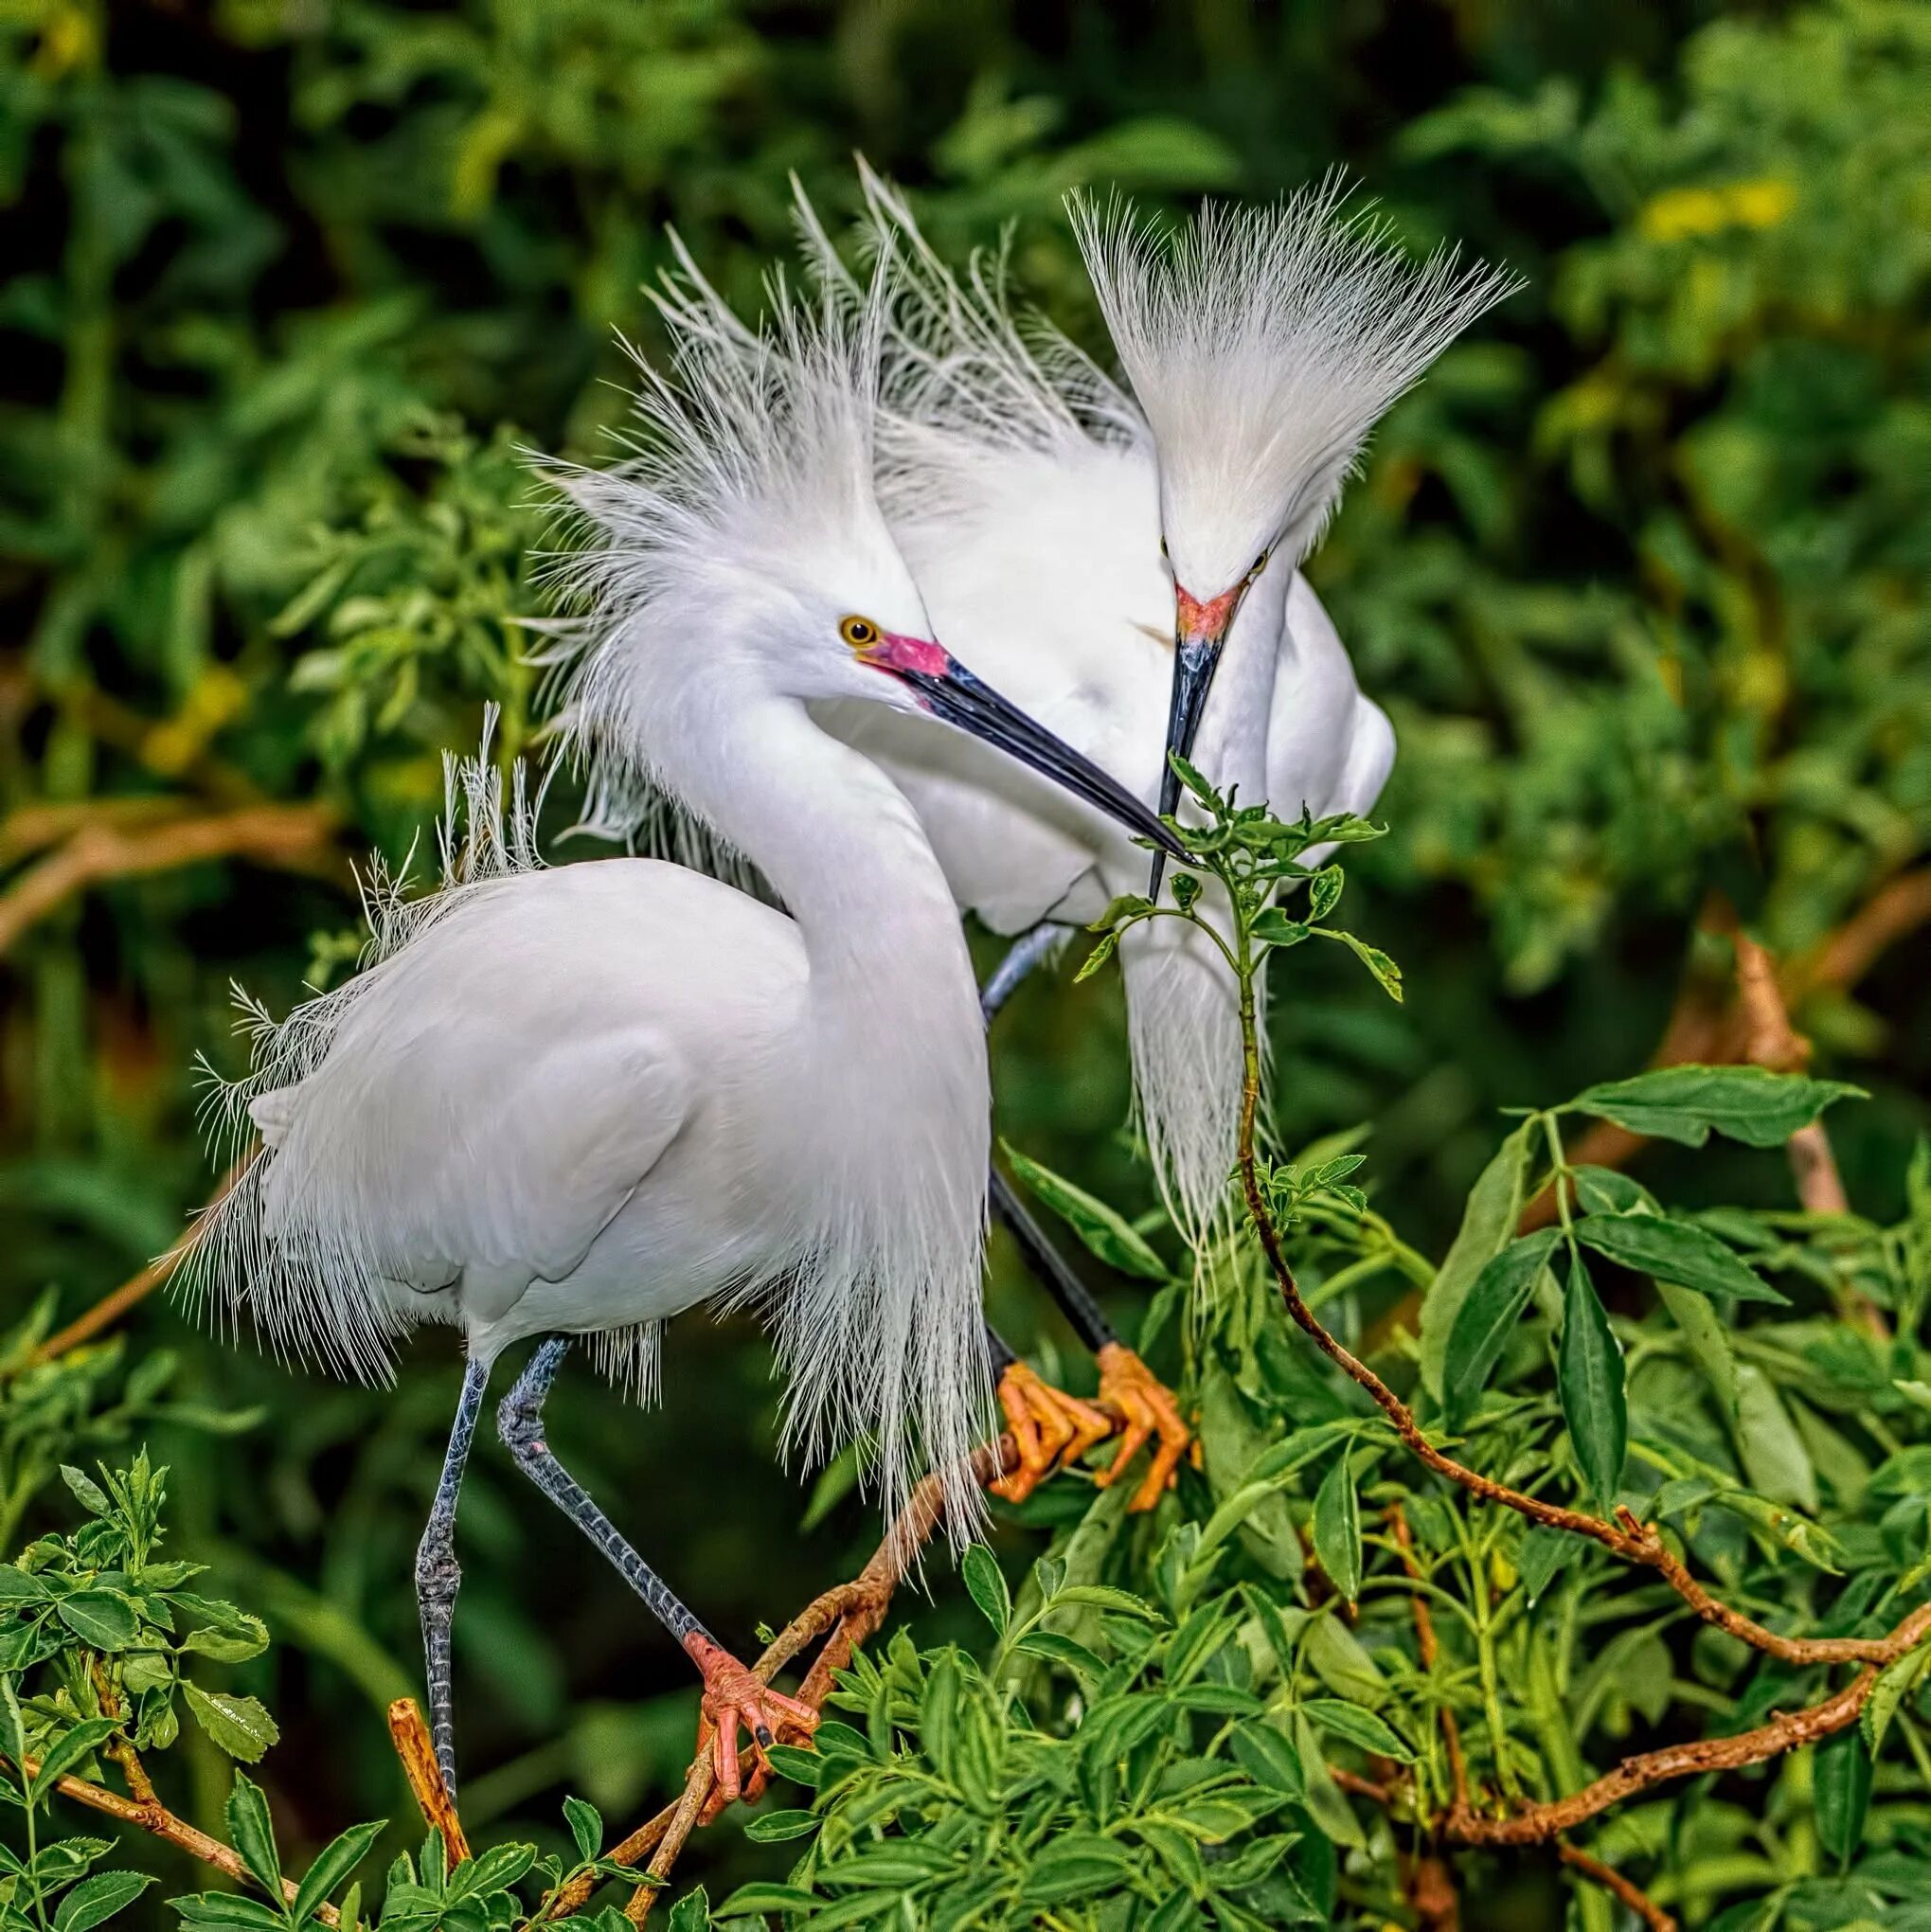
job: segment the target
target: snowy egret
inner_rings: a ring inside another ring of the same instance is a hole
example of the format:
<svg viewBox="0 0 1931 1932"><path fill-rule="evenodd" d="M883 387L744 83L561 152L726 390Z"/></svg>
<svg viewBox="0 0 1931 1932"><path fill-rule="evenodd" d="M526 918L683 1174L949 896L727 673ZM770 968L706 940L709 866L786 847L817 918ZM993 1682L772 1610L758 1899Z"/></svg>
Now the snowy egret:
<svg viewBox="0 0 1931 1932"><path fill-rule="evenodd" d="M867 170L864 186L873 229L901 262L903 291L887 392L899 419L885 492L887 515L937 621L1037 715L1167 811L1178 802L1166 748L1190 755L1212 781L1287 811L1368 811L1392 764L1393 734L1297 566L1318 539L1373 423L1457 333L1510 290L1510 277L1440 252L1416 266L1375 225L1347 214L1336 180L1262 208L1207 206L1162 239L1126 202L1072 203L1076 228L1131 394L1045 325L1015 323L995 264L957 277L925 241L903 197ZM920 810L959 898L1001 932L1090 919L1117 894L1144 887L1143 857L1094 818L933 734L883 719L853 722ZM1139 1113L1177 1219L1195 1235L1210 1228L1230 1172L1241 1064L1232 986L1208 939L1174 921L1137 927L1122 947ZM829 264L831 249L808 219L814 256Z"/></svg>
<svg viewBox="0 0 1931 1932"><path fill-rule="evenodd" d="M561 573L581 607L565 719L593 760L646 772L771 881L788 914L700 872L650 858L537 868L527 810L509 817L480 763L468 777L470 836L438 893L412 904L378 897L374 964L276 1023L258 1013L252 1072L219 1096L229 1127L259 1130L262 1150L198 1229L184 1279L231 1320L246 1313L272 1345L361 1375L387 1373L396 1337L421 1321L459 1326L468 1352L461 1399L417 1568L434 1736L445 1778L455 1777L450 1676L456 1497L492 1362L515 1342L545 1337L501 1406L498 1427L519 1464L612 1561L698 1666L722 1791L738 1795L740 1726L761 1750L781 1724L810 1727L814 1714L758 1682L669 1590L547 1448L542 1405L573 1338L587 1338L605 1368L654 1382L661 1323L685 1308L755 1302L771 1317L790 1384L787 1439L811 1452L863 1431L874 1440L888 1514L928 1466L940 1474L953 1538L968 1536L981 1505L967 1464L990 1386L979 1297L991 1107L983 1024L957 909L913 810L879 767L817 726L806 704L850 697L939 718L1035 768L1146 837L1174 843L1147 807L974 677L939 644L872 494L876 327L825 321L781 306L767 356L742 359L687 337L670 374L642 369L637 455L610 470L562 473L593 539Z"/></svg>
<svg viewBox="0 0 1931 1932"><path fill-rule="evenodd" d="M1164 745L1190 754L1214 782L1289 810L1368 812L1385 781L1395 748L1386 715L1361 692L1345 648L1297 565L1316 540L1374 421L1454 336L1513 284L1441 252L1416 267L1344 209L1332 182L1264 209L1207 208L1163 242L1123 204L1075 209L1079 237L1131 385L1130 394L1042 321L1022 330L1006 301L1002 262L977 258L962 278L930 247L902 195L860 163L871 231L902 282L887 357L886 513L942 634L961 640L1034 713L1149 799L1176 802ZM1097 815L948 736L870 707L840 707L830 723L886 766L919 812L957 897L996 932L1025 935L987 992L989 1015L1064 930L1145 885L1144 856ZM1233 990L1210 939L1178 921L1136 926L1122 948L1138 1112L1176 1219L1198 1241L1211 1228L1231 1168L1242 1064ZM1153 1427L1163 1440L1136 1503L1151 1503L1188 1439L1170 1400L1088 1299L1060 1294L1074 1325L1101 1358L1101 1397L1134 1417L1110 1480ZM686 257L681 259L686 323L730 341L734 318ZM807 252L830 287L859 288L801 195ZM1009 1489L1019 1494L1049 1465L1033 1452ZM1009 1416L1037 1396L1001 1381Z"/></svg>

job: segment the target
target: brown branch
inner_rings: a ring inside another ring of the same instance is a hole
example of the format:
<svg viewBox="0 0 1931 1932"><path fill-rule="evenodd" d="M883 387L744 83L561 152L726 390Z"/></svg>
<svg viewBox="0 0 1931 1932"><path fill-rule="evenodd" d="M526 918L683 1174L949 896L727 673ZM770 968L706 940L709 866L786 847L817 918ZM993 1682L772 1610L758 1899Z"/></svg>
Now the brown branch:
<svg viewBox="0 0 1931 1932"><path fill-rule="evenodd" d="M74 1801L124 1823L140 1828L243 1884L259 1889L259 1884L236 1851L181 1819L157 1799L136 1799L70 1775L62 1775L55 1780L55 1791ZM333 1906L322 1905L316 1915L324 1925L339 1925L339 1916ZM38 1762L30 1757L24 1760L19 1769L30 1780L39 1771ZM297 1887L290 1880L282 1881L283 1899L292 1905L297 1895ZM0 1756L0 1766L9 1761Z"/></svg>
<svg viewBox="0 0 1931 1932"><path fill-rule="evenodd" d="M1678 1922L1631 1881L1613 1868L1564 1840L1560 1840L1557 1847L1559 1856L1563 1862L1609 1891L1629 1909L1637 1915L1653 1932L1678 1932Z"/></svg>
<svg viewBox="0 0 1931 1932"><path fill-rule="evenodd" d="M819 1708L832 1687L833 1675L849 1663L854 1648L878 1630L898 1585L903 1582L942 1516L942 1487L937 1475L928 1475L918 1486L858 1577L821 1594L780 1631L751 1669L766 1684L819 1637L828 1638L800 1686L799 1700ZM679 1798L644 1822L604 1856L612 1862L631 1867L650 1856L647 1873L653 1883L638 1886L625 1906L626 1916L641 1927L691 1832L720 1813L711 1803L714 1772L711 1752L704 1747L693 1762ZM974 1454L972 1472L981 1486L1017 1466L1019 1458L1011 1436L1004 1435ZM572 1916L588 1902L597 1881L585 1878L563 1887L543 1902L536 1918L545 1923Z"/></svg>
<svg viewBox="0 0 1931 1932"><path fill-rule="evenodd" d="M1931 867L1893 877L1813 951L1769 976L1750 974L1739 950L1740 999L1726 1008L1712 996L1712 989L1693 974L1686 978L1651 1064L1654 1067L1694 1063L1723 1064L1759 1060L1752 1042L1788 1038L1808 1046L1789 1027L1788 1009L1816 991L1848 989L1861 979L1886 949L1931 920ZM1815 1211L1845 1211L1833 1160L1826 1172L1817 1147L1829 1148L1820 1129L1804 1129L1790 1149L1800 1197ZM1621 1169L1651 1143L1651 1138L1606 1121L1595 1122L1574 1144L1570 1157L1577 1163ZM1556 1220L1554 1190L1547 1188L1526 1208L1518 1231L1529 1233ZM1736 934L1734 914L1715 906L1700 917L1699 925ZM1766 981L1783 1024L1771 1019L1766 1034L1762 1002ZM1753 990L1760 1003L1754 1018L1747 1005Z"/></svg>
<svg viewBox="0 0 1931 1932"><path fill-rule="evenodd" d="M1789 976L1789 990L1795 997L1821 988L1846 989L1860 980L1886 950L1931 920L1931 867L1893 877L1865 904L1812 952L1799 959Z"/></svg>
<svg viewBox="0 0 1931 1932"><path fill-rule="evenodd" d="M426 1721L412 1696L392 1701L386 1715L391 1740L407 1781L426 1825L440 1832L451 1864L470 1858L471 1852L453 1797L443 1778Z"/></svg>
<svg viewBox="0 0 1931 1932"><path fill-rule="evenodd" d="M1793 1072L1809 1064L1812 1043L1794 1029L1772 956L1740 927L1733 932L1739 1001L1746 1031L1743 1055L1754 1064ZM1847 1213L1851 1208L1821 1118L1799 1129L1785 1144L1800 1205L1813 1213ZM1889 1326L1881 1308L1852 1284L1838 1281L1835 1297L1841 1316L1882 1344L1890 1341Z"/></svg>
<svg viewBox="0 0 1931 1932"><path fill-rule="evenodd" d="M1786 1662L1800 1665L1855 1662L1882 1668L1905 1654L1919 1640L1903 1626L1885 1638L1792 1638L1771 1631L1715 1598L1698 1583L1654 1525L1644 1525L1626 1508L1618 1508L1614 1521L1548 1502L1468 1467L1432 1443L1406 1404L1321 1323L1303 1298L1261 1183L1255 1150L1260 1072L1252 985L1243 984L1241 1015L1245 1063L1237 1148L1239 1172L1246 1208L1290 1317L1377 1404L1411 1453L1424 1465L1477 1498L1511 1510L1532 1522L1595 1542L1627 1563L1655 1571L1700 1619Z"/></svg>
<svg viewBox="0 0 1931 1932"><path fill-rule="evenodd" d="M24 933L73 897L107 880L155 873L214 859L239 858L277 868L329 875L339 868L333 844L334 814L316 805L260 805L140 828L98 822L84 825L45 856L25 869L0 897L0 955L6 954Z"/></svg>
<svg viewBox="0 0 1931 1932"><path fill-rule="evenodd" d="M170 1278L188 1249L187 1235L174 1247L82 1312L75 1320L44 1341L28 1357L29 1366L40 1366L94 1338L123 1316ZM207 1212L227 1194L247 1166L249 1155L237 1158L224 1174L201 1212Z"/></svg>
<svg viewBox="0 0 1931 1932"><path fill-rule="evenodd" d="M1482 1817L1464 1811L1444 1820L1444 1830L1458 1843L1487 1847L1547 1842L1616 1804L1655 1785L1680 1778L1742 1768L1813 1744L1846 1729L1857 1720L1878 1679L1878 1670L1867 1667L1845 1688L1815 1705L1777 1716L1750 1731L1670 1746L1631 1757L1583 1788L1562 1798L1532 1804L1502 1817ZM1931 1635L1931 1602L1911 1613L1891 1635L1901 1655Z"/></svg>

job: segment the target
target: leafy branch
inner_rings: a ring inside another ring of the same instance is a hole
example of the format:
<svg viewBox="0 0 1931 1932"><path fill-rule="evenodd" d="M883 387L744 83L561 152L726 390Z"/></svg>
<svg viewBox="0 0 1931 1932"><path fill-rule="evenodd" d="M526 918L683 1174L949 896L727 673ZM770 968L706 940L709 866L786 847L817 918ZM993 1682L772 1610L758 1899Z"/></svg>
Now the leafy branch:
<svg viewBox="0 0 1931 1932"><path fill-rule="evenodd" d="M1261 1058L1257 1018L1259 976L1270 954L1316 935L1348 943L1389 993L1400 997L1400 975L1372 946L1319 923L1340 896L1330 868L1312 873L1299 860L1316 845L1376 836L1376 829L1351 817L1284 824L1222 796L1177 758L1174 767L1207 818L1202 829L1180 828L1191 868L1219 881L1233 916L1230 939L1202 915L1203 891L1178 885L1171 908L1135 898L1110 907L1097 957L1109 955L1131 925L1158 916L1187 919L1210 935L1235 975L1244 1059L1237 1168L1246 1209L1288 1315L1374 1404L1410 1452L1433 1472L1477 1500L1510 1510L1539 1528L1592 1542L1624 1563L1654 1571L1701 1620L1789 1665L1863 1664L1854 1681L1827 1699L1740 1734L1628 1757L1611 1773L1560 1799L1511 1806L1502 1816L1480 1816L1462 1796L1428 1823L1443 1836L1464 1845L1545 1842L1625 1798L1671 1779L1749 1764L1835 1734L1858 1721L1885 1671L1910 1656L1931 1633L1931 1601L1917 1606L1882 1637L1790 1637L1771 1630L1715 1596L1697 1581L1658 1527L1618 1504L1608 1516L1549 1500L1470 1467L1432 1440L1411 1407L1324 1325L1304 1298L1281 1240L1282 1208L1293 1204L1256 1148ZM1586 1384L1585 1399L1565 1404L1580 1460L1598 1491L1612 1492L1623 1459L1621 1361L1582 1260L1584 1243L1621 1259L1748 1297L1754 1277L1701 1230L1647 1217L1606 1215L1594 1230L1571 1218L1568 1173L1552 1115L1534 1116L1528 1127L1547 1132L1556 1162L1560 1233L1529 1236L1492 1261L1466 1303L1493 1331L1514 1321L1556 1239L1567 1243L1571 1270L1564 1326L1563 1382ZM1716 1083L1716 1097L1685 1094L1686 1082L1708 1087L1711 1069L1683 1068L1582 1097L1581 1103L1632 1128L1700 1139L1716 1124L1736 1130L1737 1078ZM1769 1085L1775 1077L1745 1069L1743 1136L1767 1145L1808 1125L1843 1089L1817 1082ZM1598 1458L1584 1438L1598 1434L1603 1407L1616 1411L1612 1441ZM1307 917L1296 918L1278 903L1283 888L1308 888ZM1570 1360L1586 1350L1591 1361L1571 1374Z"/></svg>

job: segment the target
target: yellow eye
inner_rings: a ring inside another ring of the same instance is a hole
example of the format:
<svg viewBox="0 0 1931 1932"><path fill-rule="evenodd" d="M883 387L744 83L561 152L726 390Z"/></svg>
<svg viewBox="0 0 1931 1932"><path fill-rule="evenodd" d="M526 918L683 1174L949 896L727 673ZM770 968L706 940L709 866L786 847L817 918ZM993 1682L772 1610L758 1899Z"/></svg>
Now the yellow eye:
<svg viewBox="0 0 1931 1932"><path fill-rule="evenodd" d="M840 635L849 646L856 650L868 648L879 640L880 633L878 627L868 619L856 615L844 617L839 626Z"/></svg>
<svg viewBox="0 0 1931 1932"><path fill-rule="evenodd" d="M1257 560L1248 573L1247 581L1250 584L1264 571L1271 558L1271 548L1262 552Z"/></svg>

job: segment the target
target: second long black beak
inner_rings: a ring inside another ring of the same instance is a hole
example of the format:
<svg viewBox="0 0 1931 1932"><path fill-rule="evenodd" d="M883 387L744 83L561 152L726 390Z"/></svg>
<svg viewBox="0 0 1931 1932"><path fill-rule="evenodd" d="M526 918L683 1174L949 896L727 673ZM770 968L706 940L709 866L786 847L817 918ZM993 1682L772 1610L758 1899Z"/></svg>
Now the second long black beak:
<svg viewBox="0 0 1931 1932"><path fill-rule="evenodd" d="M946 655L941 669L892 667L893 673L913 690L927 712L992 744L1107 814L1133 832L1154 842L1158 853L1185 856L1185 848L1155 813L1099 766L1042 726L959 663Z"/></svg>
<svg viewBox="0 0 1931 1932"><path fill-rule="evenodd" d="M1228 631L1247 585L1247 581L1204 604L1176 584L1175 657L1161 775L1159 808L1163 814L1172 814L1178 808L1181 780L1172 766L1171 754L1190 760L1213 678ZM1149 895L1157 900L1164 873L1164 852L1155 851L1152 865Z"/></svg>

